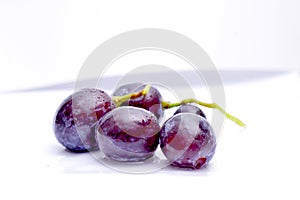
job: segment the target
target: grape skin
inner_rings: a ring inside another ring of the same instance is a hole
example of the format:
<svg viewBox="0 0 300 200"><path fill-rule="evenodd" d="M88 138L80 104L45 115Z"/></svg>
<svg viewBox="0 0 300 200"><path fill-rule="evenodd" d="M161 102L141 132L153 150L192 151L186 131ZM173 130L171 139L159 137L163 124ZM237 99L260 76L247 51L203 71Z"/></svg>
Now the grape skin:
<svg viewBox="0 0 300 200"><path fill-rule="evenodd" d="M172 167L173 166L184 168L198 169L206 165L212 158L215 152L216 144L216 138L212 128L206 119L198 115L191 113L182 113L173 116L165 122L160 132L160 146L163 152L167 158L171 163Z"/></svg>
<svg viewBox="0 0 300 200"><path fill-rule="evenodd" d="M147 94L139 97L135 97L134 99L130 99L127 101L121 104L121 106L132 106L136 107L143 108L153 113L158 119L160 121L162 120L164 113L164 111L162 107L162 97L160 93L155 87L151 86ZM138 83L132 83L124 85L123 85L118 88L113 92L112 96L119 96L128 95L126 94L141 92L146 86L146 84Z"/></svg>
<svg viewBox="0 0 300 200"><path fill-rule="evenodd" d="M197 106L190 104L183 104L185 105L181 105L175 112L174 115L181 113L191 113L202 116L202 117L206 118L206 116L202 110Z"/></svg>
<svg viewBox="0 0 300 200"><path fill-rule="evenodd" d="M129 105L132 106L143 108L151 112L156 116L159 121L161 120L164 114L164 111L162 107L162 97L160 93L155 87L151 86L148 93L139 97L132 99L129 100ZM143 90L146 86L147 85L141 85L140 87L136 88L135 92L139 92Z"/></svg>
<svg viewBox="0 0 300 200"><path fill-rule="evenodd" d="M154 153L158 145L158 133L160 129L157 118L150 112L144 109L130 106L123 106L125 107L120 107L113 110L107 114L101 119L96 127L96 136L99 146L100 150L108 157L114 160L123 161L141 161L150 158Z"/></svg>
<svg viewBox="0 0 300 200"><path fill-rule="evenodd" d="M103 91L98 89L85 88L80 90L66 98L59 107L56 112L54 119L53 127L56 139L66 148L71 151L76 152L84 152L92 150L97 150L98 146L95 139L95 133L94 128L98 120L108 112L116 107L110 96Z"/></svg>
<svg viewBox="0 0 300 200"><path fill-rule="evenodd" d="M116 89L115 90L112 94L112 96L122 96L132 93L139 87L144 84L140 83L130 83L128 84L122 85ZM122 105L124 106L128 105L128 102L126 102Z"/></svg>

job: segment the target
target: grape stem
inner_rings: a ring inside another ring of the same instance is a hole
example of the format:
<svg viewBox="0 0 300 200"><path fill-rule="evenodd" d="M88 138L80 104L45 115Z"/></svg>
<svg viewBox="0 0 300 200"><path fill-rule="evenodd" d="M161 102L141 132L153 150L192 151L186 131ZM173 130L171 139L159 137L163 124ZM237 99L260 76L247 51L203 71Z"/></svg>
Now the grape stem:
<svg viewBox="0 0 300 200"><path fill-rule="evenodd" d="M132 93L122 96L113 96L112 98L115 103L117 107L121 106L122 104L130 99L134 99L144 95L148 94L149 91L151 86L148 83L143 90L138 92Z"/></svg>
<svg viewBox="0 0 300 200"><path fill-rule="evenodd" d="M183 104L194 103L195 103L202 106L210 108L213 108L218 110L225 115L225 117L236 123L238 125L242 127L243 127L247 126L239 119L228 113L221 107L218 104L214 103L205 103L193 98L188 98L190 99L186 99L179 102L172 103L164 101L162 103L162 107L165 109L167 109L179 106Z"/></svg>
<svg viewBox="0 0 300 200"><path fill-rule="evenodd" d="M238 125L242 127L244 127L246 126L241 120L226 112L222 107L215 103L205 103L196 99L192 98L188 98L190 99L181 100L183 101L173 103L165 101L162 101L162 107L165 109L174 108L172 107L177 107L184 104L195 103L201 106L202 106L219 110L219 111L225 115L225 117L236 123ZM147 84L143 90L138 92L132 93L122 96L113 96L112 98L115 103L117 107L121 106L122 104L130 99L134 99L139 97L147 95L151 87L150 84Z"/></svg>

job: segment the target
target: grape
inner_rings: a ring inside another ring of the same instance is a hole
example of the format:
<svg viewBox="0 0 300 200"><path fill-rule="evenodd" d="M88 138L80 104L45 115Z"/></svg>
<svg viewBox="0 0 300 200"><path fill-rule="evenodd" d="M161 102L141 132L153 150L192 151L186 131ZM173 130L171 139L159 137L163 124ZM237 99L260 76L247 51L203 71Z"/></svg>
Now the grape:
<svg viewBox="0 0 300 200"><path fill-rule="evenodd" d="M147 94L146 95L142 95L139 97L137 97L130 99L122 104L121 105L121 106L125 106L127 105L136 107L143 108L151 112L157 117L159 121L161 120L164 114L164 112L162 106L162 97L160 93L155 87L151 86ZM124 85L118 88L114 91L112 96L121 96L132 93L137 92L141 92L146 86L145 84L137 83L133 83L125 85Z"/></svg>
<svg viewBox="0 0 300 200"><path fill-rule="evenodd" d="M162 106L162 97L160 93L155 87L151 86L149 92L145 95L132 99L129 100L129 105L132 106L143 108L153 113L157 118L159 121L163 116L164 112ZM142 85L135 90L135 92L139 92L143 90L144 89L146 85Z"/></svg>
<svg viewBox="0 0 300 200"><path fill-rule="evenodd" d="M156 149L158 145L159 132L160 128L158 121L154 114L144 109L130 106L122 106L124 107L119 107L113 110L108 113L101 119L96 127L96 138L98 142L100 150L104 153L104 155L114 160L123 161L141 161L151 157Z"/></svg>
<svg viewBox="0 0 300 200"><path fill-rule="evenodd" d="M181 113L191 113L199 115L205 118L206 118L206 117L203 111L197 106L189 104L183 104L185 105L181 105L175 112L174 115Z"/></svg>
<svg viewBox="0 0 300 200"><path fill-rule="evenodd" d="M86 88L81 90L66 98L59 107L55 115L54 120L54 131L56 138L63 146L71 151L76 152L83 152L91 150L97 150L98 146L95 139L95 133L94 128L98 120L104 115L111 110L115 108L115 104L114 103L108 94L101 90L95 89L90 89Z"/></svg>
<svg viewBox="0 0 300 200"><path fill-rule="evenodd" d="M165 122L160 132L160 146L164 154L171 163L171 165L183 168L199 169L201 167L207 164L212 158L215 152L216 144L216 138L212 128L206 119L198 115L190 113L181 113L173 116Z"/></svg>
<svg viewBox="0 0 300 200"><path fill-rule="evenodd" d="M134 92L136 88L137 89L140 86L144 84L140 83L128 83L130 84L126 84L119 87L112 93L112 96L121 96L129 94ZM128 101L127 104L128 106Z"/></svg>

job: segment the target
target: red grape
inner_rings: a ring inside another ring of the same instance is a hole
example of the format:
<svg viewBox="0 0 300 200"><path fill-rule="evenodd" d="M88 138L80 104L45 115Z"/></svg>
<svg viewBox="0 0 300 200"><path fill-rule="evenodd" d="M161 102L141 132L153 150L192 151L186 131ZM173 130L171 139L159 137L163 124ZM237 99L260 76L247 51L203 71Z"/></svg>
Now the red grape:
<svg viewBox="0 0 300 200"><path fill-rule="evenodd" d="M216 144L216 138L212 128L206 119L198 115L190 113L182 113L173 116L165 122L160 132L160 146L163 152L167 158L171 163L171 165L179 167L186 168L198 169L203 166L207 164L212 158L215 152Z"/></svg>
<svg viewBox="0 0 300 200"><path fill-rule="evenodd" d="M125 106L123 107L119 107L113 110L108 113L101 119L96 127L96 136L100 149L106 156L115 160L122 161L139 161L144 160L152 156L158 145L158 133L160 129L157 118L150 112L144 109L130 106Z"/></svg>
<svg viewBox="0 0 300 200"><path fill-rule="evenodd" d="M112 94L112 96L123 96L134 92L139 86L144 85L141 83L131 83L123 85L122 85L115 90ZM124 106L126 106L125 103ZM127 104L128 106L128 101Z"/></svg>
<svg viewBox="0 0 300 200"><path fill-rule="evenodd" d="M197 106L190 104L185 104L181 105L175 112L174 115L181 113L191 113L202 116L202 117L206 118L206 117L203 111Z"/></svg>
<svg viewBox="0 0 300 200"><path fill-rule="evenodd" d="M164 114L164 111L162 107L162 97L159 91L155 87L151 86L147 94L139 96L139 97L132 98L125 102L120 105L123 106L132 106L136 107L143 108L151 112L157 117L159 121L161 120ZM112 96L121 96L126 95L132 93L141 92L146 86L145 84L137 83L130 83L132 84L127 84L122 86L118 88L114 91Z"/></svg>
<svg viewBox="0 0 300 200"><path fill-rule="evenodd" d="M86 88L79 91L71 95L62 102L57 111L54 118L54 132L57 140L65 147L71 151L78 152L82 152L92 150L97 150L98 146L95 139L95 131L94 129L97 122L100 118L115 107L114 103L108 94L101 90L95 89L90 89Z"/></svg>

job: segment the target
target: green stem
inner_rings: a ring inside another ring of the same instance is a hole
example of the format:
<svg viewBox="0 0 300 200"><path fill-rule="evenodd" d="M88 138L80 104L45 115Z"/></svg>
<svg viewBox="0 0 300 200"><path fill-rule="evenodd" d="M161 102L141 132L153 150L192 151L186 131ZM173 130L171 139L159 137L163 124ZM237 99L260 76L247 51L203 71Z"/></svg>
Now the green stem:
<svg viewBox="0 0 300 200"><path fill-rule="evenodd" d="M128 95L118 96L113 96L112 98L115 103L117 107L121 106L122 104L130 99L138 98L138 97L148 94L149 91L151 87L148 83L143 90L139 92L127 94Z"/></svg>
<svg viewBox="0 0 300 200"><path fill-rule="evenodd" d="M226 112L222 107L215 103L208 103L202 102L198 100L193 98L188 98L190 99L181 100L183 101L173 103L165 101L162 101L162 107L165 109L167 109L180 106L181 105L191 103L195 103L201 106L202 106L219 110L219 111L225 115L225 117L236 123L238 125L242 127L244 127L246 126L241 120ZM139 92L133 93L128 94L123 96L113 96L112 98L114 102L115 102L117 107L121 106L122 104L130 99L134 99L144 95L148 94L149 91L151 87L150 84L147 84L143 90Z"/></svg>
<svg viewBox="0 0 300 200"><path fill-rule="evenodd" d="M242 127L243 127L247 126L239 119L228 113L221 107L218 104L214 103L206 103L196 100L198 99L191 98L190 99L186 99L179 102L172 103L163 101L162 104L163 108L166 109L176 107L182 105L182 104L195 103L202 106L210 108L213 108L218 110L226 116L226 118L227 118L234 122L238 125Z"/></svg>

